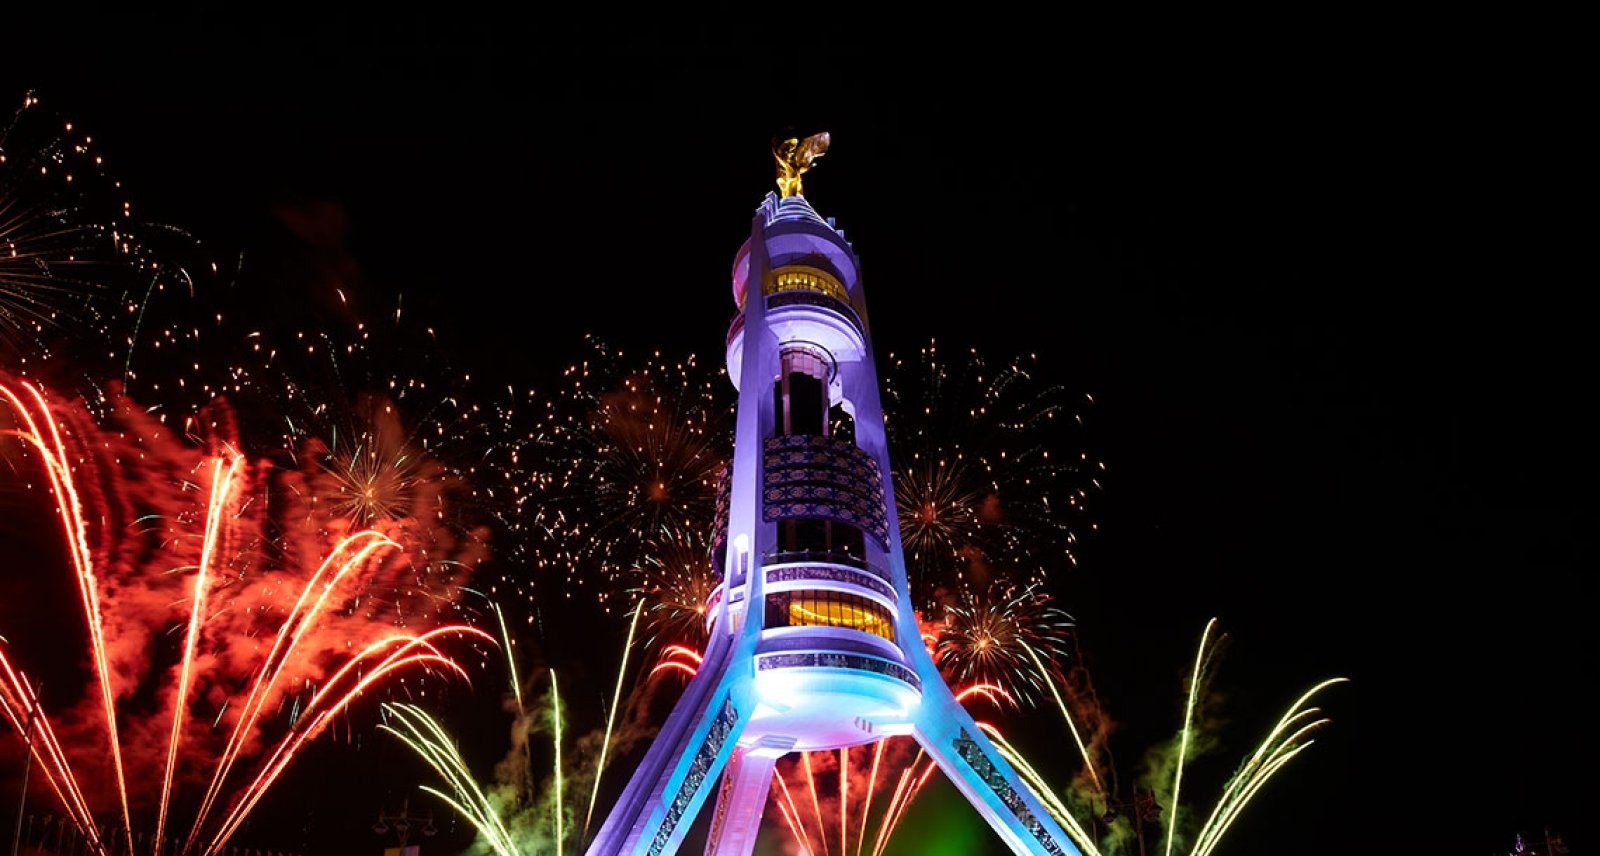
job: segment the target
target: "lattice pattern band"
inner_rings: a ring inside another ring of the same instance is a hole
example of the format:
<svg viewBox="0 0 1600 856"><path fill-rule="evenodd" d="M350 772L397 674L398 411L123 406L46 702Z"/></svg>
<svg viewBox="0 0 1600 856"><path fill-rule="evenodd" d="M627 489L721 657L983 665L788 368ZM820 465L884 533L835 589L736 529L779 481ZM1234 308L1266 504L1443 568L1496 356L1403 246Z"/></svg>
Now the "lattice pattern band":
<svg viewBox="0 0 1600 856"><path fill-rule="evenodd" d="M875 460L848 441L805 435L786 435L765 441L763 519L769 522L796 518L833 520L851 525L871 535L883 546L887 546L888 531L882 478Z"/></svg>
<svg viewBox="0 0 1600 856"><path fill-rule="evenodd" d="M896 663L871 657L829 652L779 653L759 658L758 670L766 670L780 668L817 667L851 669L886 675L911 685L921 691L921 682L914 672Z"/></svg>
<svg viewBox="0 0 1600 856"><path fill-rule="evenodd" d="M731 733L739 716L730 699L725 699L724 706L712 723L705 740L695 755L687 773L667 811L666 816L653 839L648 852L651 856L659 856L665 849L673 834L675 828L712 767L723 745Z"/></svg>
<svg viewBox="0 0 1600 856"><path fill-rule="evenodd" d="M1016 817L1033 838L1052 856L1066 856L1067 852L1054 839L1028 806L1026 802L989 758L982 748L963 727L953 743L957 753L978 775Z"/></svg>

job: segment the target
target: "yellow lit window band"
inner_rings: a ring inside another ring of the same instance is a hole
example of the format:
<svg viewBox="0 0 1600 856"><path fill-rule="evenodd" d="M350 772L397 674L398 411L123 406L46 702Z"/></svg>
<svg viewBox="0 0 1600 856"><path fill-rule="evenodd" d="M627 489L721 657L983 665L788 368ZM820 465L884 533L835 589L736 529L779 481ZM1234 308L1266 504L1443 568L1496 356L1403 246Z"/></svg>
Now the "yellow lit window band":
<svg viewBox="0 0 1600 856"><path fill-rule="evenodd" d="M805 266L787 266L774 271L769 284L764 290L767 295L784 291L804 290L823 294L845 303L849 302L848 294L840 282L833 276L819 269Z"/></svg>
<svg viewBox="0 0 1600 856"><path fill-rule="evenodd" d="M829 591L807 591L791 593L788 605L788 626L842 627L868 633L893 641L892 620L887 610L879 604L864 597Z"/></svg>

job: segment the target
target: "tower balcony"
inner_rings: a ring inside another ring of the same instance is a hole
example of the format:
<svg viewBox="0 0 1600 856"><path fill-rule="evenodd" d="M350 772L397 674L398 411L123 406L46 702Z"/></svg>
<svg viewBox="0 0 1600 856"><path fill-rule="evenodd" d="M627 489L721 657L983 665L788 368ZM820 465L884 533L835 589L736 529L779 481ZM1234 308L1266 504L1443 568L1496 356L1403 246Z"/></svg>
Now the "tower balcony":
<svg viewBox="0 0 1600 856"><path fill-rule="evenodd" d="M790 290L771 294L766 298L768 313L788 307L813 307L830 311L839 316L848 323L858 337L864 335L865 327L852 306L848 303L828 294L801 290ZM724 343L731 348L743 331L745 322L743 310L734 313ZM790 320L786 316L800 313L784 313L781 320Z"/></svg>
<svg viewBox="0 0 1600 856"><path fill-rule="evenodd" d="M802 731L821 745L848 745L881 737L880 729L893 729L920 698L921 683L895 636L899 599L885 572L849 554L819 551L806 553L773 553L762 562L765 579L763 629L756 648L756 684L765 706L781 710L785 722L806 721L811 724Z"/></svg>
<svg viewBox="0 0 1600 856"><path fill-rule="evenodd" d="M874 634L844 627L794 626L764 628L755 653L755 687L761 703L751 727L759 729L768 716L782 723L782 733L800 735L798 750L856 745L904 731L921 697L921 681L895 644Z"/></svg>
<svg viewBox="0 0 1600 856"><path fill-rule="evenodd" d="M856 554L839 550L795 550L791 551L772 551L763 557L766 591L771 592L795 587L793 583L810 581L842 585L880 599L893 610L898 607L898 594L894 589L889 571Z"/></svg>
<svg viewBox="0 0 1600 856"><path fill-rule="evenodd" d="M842 288L824 272L807 268L791 268L775 273L763 298L766 302L766 324L780 343L803 342L823 348L837 363L854 362L867 358L865 325ZM739 383L746 324L745 313L742 308L731 320L726 338L727 362L730 376L736 387Z"/></svg>

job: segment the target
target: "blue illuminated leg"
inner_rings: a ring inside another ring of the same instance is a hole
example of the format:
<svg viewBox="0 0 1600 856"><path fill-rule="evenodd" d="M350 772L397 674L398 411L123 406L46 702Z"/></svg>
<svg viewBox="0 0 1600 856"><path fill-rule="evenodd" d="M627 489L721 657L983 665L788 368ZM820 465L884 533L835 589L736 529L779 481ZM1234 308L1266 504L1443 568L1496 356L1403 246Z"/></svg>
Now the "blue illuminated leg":
<svg viewBox="0 0 1600 856"><path fill-rule="evenodd" d="M1081 856L1080 852L1034 794L1007 763L943 683L925 687L914 736L952 782L1015 853L1036 856Z"/></svg>

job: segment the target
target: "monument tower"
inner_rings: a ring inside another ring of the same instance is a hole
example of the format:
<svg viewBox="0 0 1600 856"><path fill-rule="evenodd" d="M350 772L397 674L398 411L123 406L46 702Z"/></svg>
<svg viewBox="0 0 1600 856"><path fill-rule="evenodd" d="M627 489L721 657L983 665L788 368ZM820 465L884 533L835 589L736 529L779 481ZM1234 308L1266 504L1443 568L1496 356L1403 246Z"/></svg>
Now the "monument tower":
<svg viewBox="0 0 1600 856"><path fill-rule="evenodd" d="M713 556L723 580L706 602L709 637L703 661L589 848L591 856L674 854L697 813L716 791L707 854L747 856L754 846L777 759L787 753L861 746L893 736L912 735L1014 853L1078 856L1079 852L955 699L925 647L912 609L895 507L885 430L858 260L842 232L818 214L803 196L801 177L830 144L825 133L775 145L780 194L768 192L734 261L731 287L738 310L727 333L727 369L738 392L734 456L719 488Z"/></svg>

